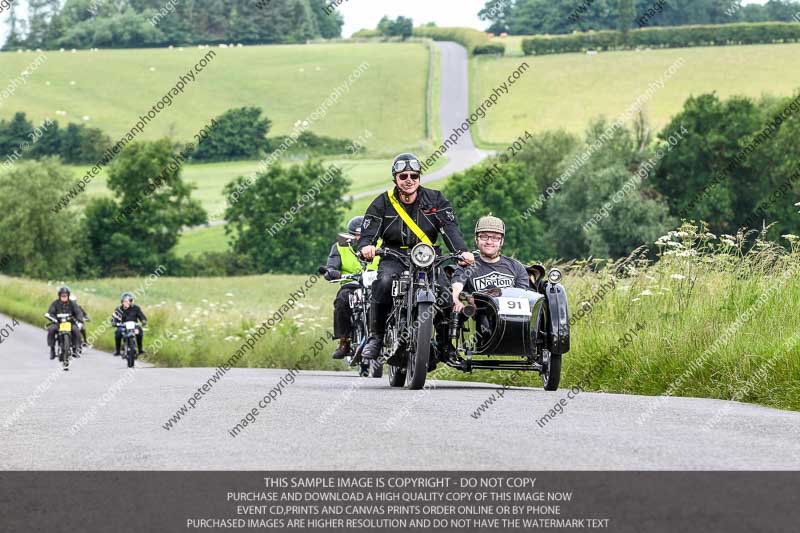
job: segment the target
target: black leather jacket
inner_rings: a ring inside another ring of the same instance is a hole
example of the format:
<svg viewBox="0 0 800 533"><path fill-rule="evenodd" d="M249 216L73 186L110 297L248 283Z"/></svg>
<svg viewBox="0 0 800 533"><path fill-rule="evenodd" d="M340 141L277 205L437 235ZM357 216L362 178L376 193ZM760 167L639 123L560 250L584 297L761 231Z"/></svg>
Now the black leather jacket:
<svg viewBox="0 0 800 533"><path fill-rule="evenodd" d="M135 304L131 304L128 309L124 309L121 305L113 312L111 319L111 324L115 326L128 321L139 321L143 324L146 324L147 319L139 306Z"/></svg>
<svg viewBox="0 0 800 533"><path fill-rule="evenodd" d="M75 321L82 322L84 319L84 315L82 312L80 307L74 302L69 299L65 304L58 299L52 302L48 310L47 315L55 321L57 314L71 314Z"/></svg>
<svg viewBox="0 0 800 533"><path fill-rule="evenodd" d="M440 191L419 187L415 203L408 205L400 203L411 217L435 245L437 236L441 232L444 243L451 252L467 251L468 248L461 233L452 207ZM388 192L384 192L373 201L368 208L362 224L361 236L356 247L357 251L368 245L375 245L378 239L383 239L383 246L397 249L414 247L420 241L396 212L389 199ZM395 186L395 197L400 202L398 189Z"/></svg>

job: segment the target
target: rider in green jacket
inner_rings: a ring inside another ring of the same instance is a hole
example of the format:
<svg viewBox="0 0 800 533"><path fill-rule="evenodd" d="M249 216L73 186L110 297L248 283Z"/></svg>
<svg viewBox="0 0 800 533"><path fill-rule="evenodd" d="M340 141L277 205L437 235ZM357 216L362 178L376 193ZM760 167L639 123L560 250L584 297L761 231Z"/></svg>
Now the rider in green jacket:
<svg viewBox="0 0 800 533"><path fill-rule="evenodd" d="M340 234L336 242L332 247L326 264L323 269L325 279L331 281L340 279L342 275L354 274L362 272L362 266L349 244L357 242L360 237L361 227L363 220L362 215L349 220L347 234ZM333 339L339 339L339 345L333 353L333 359L341 359L351 353L350 339L352 334L352 329L349 300L352 293L358 287L357 283L343 283L334 301ZM367 266L367 270L377 270L379 259L378 257Z"/></svg>

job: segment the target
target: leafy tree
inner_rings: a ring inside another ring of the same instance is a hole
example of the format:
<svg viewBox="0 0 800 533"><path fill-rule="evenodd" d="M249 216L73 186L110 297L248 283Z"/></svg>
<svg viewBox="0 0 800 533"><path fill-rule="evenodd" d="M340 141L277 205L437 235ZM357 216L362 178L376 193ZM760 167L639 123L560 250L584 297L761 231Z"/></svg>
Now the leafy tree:
<svg viewBox="0 0 800 533"><path fill-rule="evenodd" d="M65 162L72 164L85 163L93 163L102 157L105 152L112 144L111 139L98 128L91 128L81 124L70 123L63 132L60 145L62 158Z"/></svg>
<svg viewBox="0 0 800 533"><path fill-rule="evenodd" d="M25 113L18 111L10 121L0 120L0 153L4 157L8 154L13 154L15 150L19 150L22 143L29 141L28 135L33 129L33 125L26 117Z"/></svg>
<svg viewBox="0 0 800 533"><path fill-rule="evenodd" d="M642 16L656 6L656 0L596 0L589 2L582 0L567 0L559 2L544 0L518 0L512 1L488 0L477 15L491 24L487 31L499 32L506 31L513 35L548 34L563 34L577 30L626 29L632 19ZM677 26L691 24L715 24L735 22L739 18L765 20L791 20L791 14L800 10L800 3L774 0L763 6L749 5L739 10L740 0L665 0L662 10L648 20L648 26Z"/></svg>
<svg viewBox="0 0 800 533"><path fill-rule="evenodd" d="M590 164L582 168L565 184L563 191L550 200L547 213L550 223L548 234L556 243L559 256L569 258L593 256L608 258L618 258L629 254L643 244L652 243L673 224L668 215L668 208L658 197L651 194L645 180L640 181L624 166L619 163L604 167L595 167Z"/></svg>
<svg viewBox="0 0 800 533"><path fill-rule="evenodd" d="M618 257L626 255L642 244L656 240L670 224L667 206L649 184L649 173L645 170L635 178L643 162L650 160L653 154L650 148L641 144L648 137L637 129L643 125L641 120L636 122L634 131L624 128L614 128L602 118L592 122L587 130L585 144L576 148L560 165L559 175L583 153L590 153L589 158L564 180L560 190L549 199L546 205L547 236L555 244L557 256L570 259L589 256ZM595 151L587 150L590 146L600 146Z"/></svg>
<svg viewBox="0 0 800 533"><path fill-rule="evenodd" d="M73 47L87 48L92 46L115 47L134 47L193 44L241 42L246 43L295 43L318 37L334 38L341 34L342 19L339 13L328 15L320 11L321 0L272 0L264 10L256 6L252 0L183 0L169 4L163 0L31 0L24 10L15 10L11 30L5 49ZM157 15L154 25L149 21Z"/></svg>
<svg viewBox="0 0 800 533"><path fill-rule="evenodd" d="M63 137L63 133L59 126L58 121L53 120L46 127L42 126L42 132L41 136L30 148L26 155L32 158L40 158L48 156L63 156L62 145Z"/></svg>
<svg viewBox="0 0 800 533"><path fill-rule="evenodd" d="M800 112L795 112L787 117L781 125L773 138L764 142L758 151L751 156L751 166L759 171L760 179L758 183L744 184L739 193L748 198L754 197L754 204L749 213L743 213L744 217L737 217L739 225L759 229L764 225L773 224L770 234L770 238L777 239L782 235L789 233L797 234L798 223L800 219L794 204L800 201ZM770 120L789 106L800 93L796 93L793 97L777 99L764 109L766 120Z"/></svg>
<svg viewBox="0 0 800 533"><path fill-rule="evenodd" d="M733 233L746 213L751 213L761 194L762 170L750 162L738 163L735 158L764 123L764 112L748 98L736 97L722 103L715 94L707 94L687 99L682 111L675 116L659 135L662 140L683 126L689 133L661 160L652 180L655 188L666 197L672 215L709 222L712 230Z"/></svg>
<svg viewBox="0 0 800 533"><path fill-rule="evenodd" d="M337 10L329 14L325 12L325 8L330 2L330 0L310 0L312 10L315 16L321 38L329 39L341 37L342 29L344 22L342 14Z"/></svg>
<svg viewBox="0 0 800 533"><path fill-rule="evenodd" d="M634 4L634 0L619 0L619 17L617 29L623 33L623 38L627 38L627 34L633 24L636 13Z"/></svg>
<svg viewBox="0 0 800 533"><path fill-rule="evenodd" d="M195 150L192 157L197 160L225 160L251 158L255 158L268 147L266 137L272 123L267 117L261 118L262 109L256 107L244 107L228 110L214 119L215 123L211 129L206 139L202 140Z"/></svg>
<svg viewBox="0 0 800 533"><path fill-rule="evenodd" d="M451 177L443 191L455 208L461 228L469 243L477 218L490 212L504 220L507 226L504 253L515 256L522 260L542 259L555 256L554 243L545 238L546 227L543 217L543 211L528 213L527 208L535 203L539 197L557 178L561 163L576 146L577 138L563 131L538 133L524 138L526 142L522 149L507 160L508 155L494 157L481 164Z"/></svg>
<svg viewBox="0 0 800 533"><path fill-rule="evenodd" d="M520 206L535 198L537 191L533 181L525 179L524 165L517 162L509 162L502 164L495 158L487 163L472 167L464 172L451 177L444 190L445 195L455 207L461 229L467 243L474 247L473 237L475 224L481 216L492 214L503 219L506 225L506 235L503 248L504 254L526 261L551 257L554 250L545 237L545 226L539 218L535 217L524 218ZM496 163L496 170L492 171Z"/></svg>
<svg viewBox="0 0 800 533"><path fill-rule="evenodd" d="M302 165L286 167L274 164L265 172L259 174L248 187L245 177L239 177L224 187L225 196L230 196L239 191L238 200L226 209L226 233L231 236L234 253L249 256L261 272L313 272L326 257L346 210L351 202L342 199L341 192L349 189L350 183L338 166L324 167L320 161L308 161Z"/></svg>
<svg viewBox="0 0 800 533"><path fill-rule="evenodd" d="M183 227L201 224L207 222L207 215L198 202L190 197L194 186L184 183L181 177L181 168L170 140L129 144L116 158L109 169L107 184L115 199L91 199L86 209L86 232L88 243L88 252L105 274L150 271L169 258Z"/></svg>
<svg viewBox="0 0 800 533"><path fill-rule="evenodd" d="M59 165L54 158L40 161L20 161L10 170L0 176L0 248L2 255L8 258L4 272L38 278L69 276L74 274L78 249L74 240L79 231L78 217L75 208L71 207L54 217L50 209L61 197L63 184L71 181L72 175L69 170Z"/></svg>
<svg viewBox="0 0 800 533"><path fill-rule="evenodd" d="M413 20L410 18L399 16L393 21L386 16L384 16L379 22L377 28L384 37L400 37L404 40L412 35L413 31Z"/></svg>

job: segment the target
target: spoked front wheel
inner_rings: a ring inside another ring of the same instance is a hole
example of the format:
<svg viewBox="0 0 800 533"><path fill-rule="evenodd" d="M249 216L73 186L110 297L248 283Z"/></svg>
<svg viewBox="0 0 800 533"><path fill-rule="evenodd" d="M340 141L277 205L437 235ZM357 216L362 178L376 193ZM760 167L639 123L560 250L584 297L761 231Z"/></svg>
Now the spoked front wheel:
<svg viewBox="0 0 800 533"><path fill-rule="evenodd" d="M132 368L135 366L136 348L133 339L128 339L127 344L126 352L127 360L127 364L128 368Z"/></svg>
<svg viewBox="0 0 800 533"><path fill-rule="evenodd" d="M416 322L419 324L410 347L407 368L407 385L409 389L414 390L422 389L426 381L427 375L433 329L434 312L431 303L419 303L417 307Z"/></svg>
<svg viewBox="0 0 800 533"><path fill-rule="evenodd" d="M66 336L62 335L59 342L60 350L59 360L62 364L63 371L69 371L70 353L69 351L71 347L69 342L66 341Z"/></svg>

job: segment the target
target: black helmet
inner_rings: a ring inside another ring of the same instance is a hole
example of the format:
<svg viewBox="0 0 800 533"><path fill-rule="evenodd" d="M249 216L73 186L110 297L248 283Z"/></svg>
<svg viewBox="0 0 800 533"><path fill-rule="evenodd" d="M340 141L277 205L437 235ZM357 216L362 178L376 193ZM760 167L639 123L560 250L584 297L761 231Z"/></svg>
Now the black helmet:
<svg viewBox="0 0 800 533"><path fill-rule="evenodd" d="M121 295L121 301L122 303L125 299L129 299L132 304L134 301L134 296L133 294L129 292L126 292Z"/></svg>
<svg viewBox="0 0 800 533"><path fill-rule="evenodd" d="M357 216L353 218L348 222L348 232L351 234L355 234L356 232L360 232L364 217L362 216Z"/></svg>
<svg viewBox="0 0 800 533"><path fill-rule="evenodd" d="M408 153L401 153L395 157L392 166L392 174L393 178L397 174L408 170L421 173L421 165L419 159L414 154Z"/></svg>
<svg viewBox="0 0 800 533"><path fill-rule="evenodd" d="M57 293L59 297L63 294L66 293L69 297L71 294L71 292L68 286L65 285L58 288L58 293Z"/></svg>

